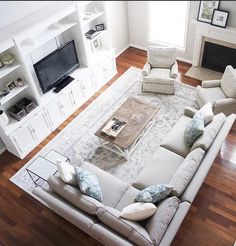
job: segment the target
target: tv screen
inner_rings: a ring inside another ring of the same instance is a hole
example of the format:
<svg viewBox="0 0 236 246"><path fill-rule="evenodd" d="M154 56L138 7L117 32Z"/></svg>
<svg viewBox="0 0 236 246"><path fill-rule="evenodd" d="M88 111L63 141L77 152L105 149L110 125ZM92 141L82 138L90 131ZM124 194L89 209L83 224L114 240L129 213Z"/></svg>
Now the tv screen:
<svg viewBox="0 0 236 246"><path fill-rule="evenodd" d="M48 55L41 60L34 64L34 68L38 79L42 89L43 93L45 93L57 85L58 85L74 70L79 67L79 62L77 56L74 40L73 40L69 42L60 47L59 48Z"/></svg>

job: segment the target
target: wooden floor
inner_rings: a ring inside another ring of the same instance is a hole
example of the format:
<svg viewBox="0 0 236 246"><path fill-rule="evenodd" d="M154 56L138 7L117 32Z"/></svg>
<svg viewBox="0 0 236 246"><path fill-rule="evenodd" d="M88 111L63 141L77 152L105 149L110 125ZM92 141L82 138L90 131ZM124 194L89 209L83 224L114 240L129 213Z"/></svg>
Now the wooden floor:
<svg viewBox="0 0 236 246"><path fill-rule="evenodd" d="M0 156L0 245L60 245L77 245L81 246L86 245L100 245L97 241L92 238L78 229L70 223L54 213L39 202L10 182L9 178L14 174L42 148L56 136L67 125L113 82L132 65L141 69L146 60L146 52L136 49L130 48L117 58L118 75L103 88L46 139L23 160L20 160L11 154L6 152ZM205 181L197 195L183 223L172 244L175 246L199 246L203 245L212 246L232 246L236 238L236 123L235 123L220 151ZM183 75L189 69L190 65L179 61L179 73L177 80L195 86L201 82Z"/></svg>

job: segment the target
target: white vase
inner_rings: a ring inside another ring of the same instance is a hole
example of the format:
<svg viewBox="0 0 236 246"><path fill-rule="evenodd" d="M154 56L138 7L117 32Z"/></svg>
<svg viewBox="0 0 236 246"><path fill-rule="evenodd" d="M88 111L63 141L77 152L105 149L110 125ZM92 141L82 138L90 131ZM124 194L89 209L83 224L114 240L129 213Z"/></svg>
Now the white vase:
<svg viewBox="0 0 236 246"><path fill-rule="evenodd" d="M9 119L5 112L1 110L0 111L0 117L3 122L7 125L9 123Z"/></svg>

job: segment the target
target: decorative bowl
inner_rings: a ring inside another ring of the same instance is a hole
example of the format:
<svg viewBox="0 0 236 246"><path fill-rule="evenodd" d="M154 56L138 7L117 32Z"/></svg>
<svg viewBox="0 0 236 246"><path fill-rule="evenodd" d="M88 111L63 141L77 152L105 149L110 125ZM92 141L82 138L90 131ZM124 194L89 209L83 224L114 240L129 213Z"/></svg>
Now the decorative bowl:
<svg viewBox="0 0 236 246"><path fill-rule="evenodd" d="M15 59L14 55L10 54L6 54L8 55L4 55L1 59L1 62L5 65L11 65L15 60Z"/></svg>

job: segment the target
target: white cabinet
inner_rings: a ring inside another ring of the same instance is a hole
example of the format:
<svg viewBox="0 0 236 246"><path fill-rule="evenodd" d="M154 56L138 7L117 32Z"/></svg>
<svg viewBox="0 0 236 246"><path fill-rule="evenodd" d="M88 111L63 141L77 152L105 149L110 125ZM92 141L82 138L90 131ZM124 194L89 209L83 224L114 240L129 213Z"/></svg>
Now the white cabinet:
<svg viewBox="0 0 236 246"><path fill-rule="evenodd" d="M60 101L60 98L58 97L44 107L45 115L46 113L47 120L52 131L53 131L62 123L64 118L63 111L63 107Z"/></svg>
<svg viewBox="0 0 236 246"><path fill-rule="evenodd" d="M114 75L116 71L115 70L115 66L116 68L114 57L110 56L112 57L107 57L103 62L102 64L103 74L105 82L105 83L109 81Z"/></svg>
<svg viewBox="0 0 236 246"><path fill-rule="evenodd" d="M79 81L75 80L71 86L70 93L72 100L73 103L76 108L76 109L82 105L84 101L83 96L82 89L81 85Z"/></svg>
<svg viewBox="0 0 236 246"><path fill-rule="evenodd" d="M68 90L63 90L63 91L60 95L60 99L59 103L61 103L61 111L62 113L64 118L66 118L73 112L75 107L72 96L72 90L70 89L66 89Z"/></svg>
<svg viewBox="0 0 236 246"><path fill-rule="evenodd" d="M95 66L94 66L91 71L91 79L93 84L96 88L96 90L98 90L102 87L103 87L106 82L104 79L103 73L103 69L101 65L99 64Z"/></svg>
<svg viewBox="0 0 236 246"><path fill-rule="evenodd" d="M82 90L82 94L85 102L87 100L96 92L96 88L93 87L95 86L93 86L90 74L89 72L88 74L86 74L81 78L79 80L80 85Z"/></svg>
<svg viewBox="0 0 236 246"><path fill-rule="evenodd" d="M29 122L24 124L21 126L10 135L10 139L11 139L20 156L24 155L24 154L29 152L46 137L51 133L51 131L47 122L43 111L40 111L33 116L32 117Z"/></svg>

